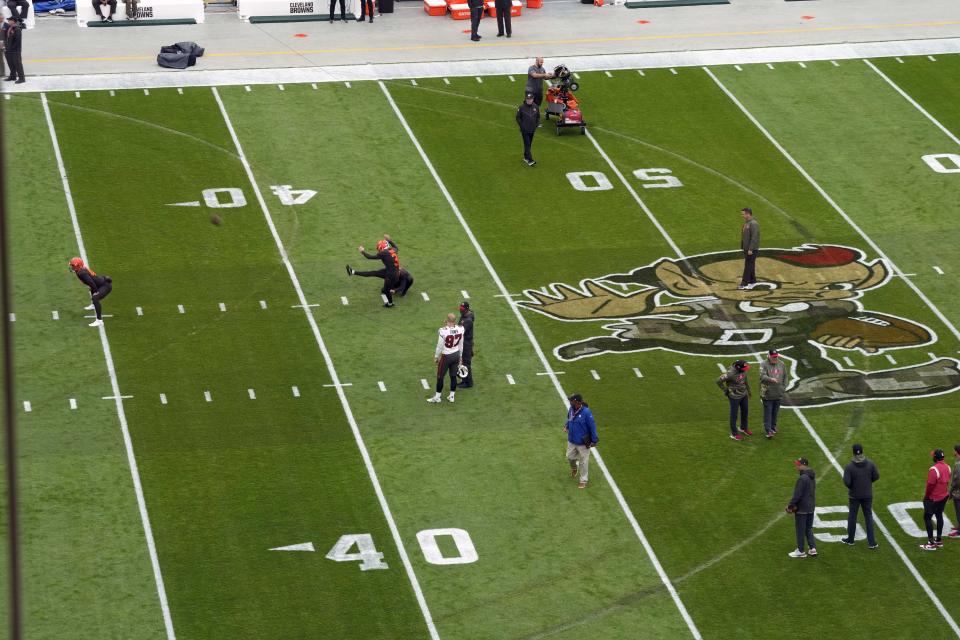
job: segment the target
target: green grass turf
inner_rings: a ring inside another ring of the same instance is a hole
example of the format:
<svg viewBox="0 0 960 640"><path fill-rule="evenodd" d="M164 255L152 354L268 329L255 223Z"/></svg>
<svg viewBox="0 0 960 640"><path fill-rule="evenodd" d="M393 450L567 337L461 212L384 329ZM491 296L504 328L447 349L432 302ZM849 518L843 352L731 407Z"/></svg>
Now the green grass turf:
<svg viewBox="0 0 960 640"><path fill-rule="evenodd" d="M107 303L108 329L140 469L178 637L426 637L426 630L337 398L295 295L209 89L51 95L53 111L91 261L118 284ZM375 83L219 90L339 373L417 575L442 638L686 637L687 630L595 464L587 492L577 492L563 463L562 406L535 353ZM726 357L698 357L658 351L558 361L551 350L563 342L604 333L599 322L565 323L523 311L566 391L582 391L597 415L604 458L704 637L786 637L802 608L806 632L822 637L909 637L920 624L931 637L951 637L937 611L882 536L880 551L821 542L818 560L789 561L793 524L782 511L795 478L790 458L807 454L820 475L818 505L845 505L845 489L793 412L784 410L777 440L733 443L726 438L726 404L712 383ZM49 426L24 433L26 512L35 533L26 586L37 637L56 637L57 624L106 625L106 637L162 637L162 626L118 426L99 345L79 319L84 290L61 267L75 246L54 169L46 187L15 199L18 297L19 395L36 406L23 420ZM533 145L538 167L524 167L512 114L520 85L503 77L386 83L510 293L629 269L675 254L586 137L542 129ZM592 134L685 255L737 248L740 206L752 205L763 226L764 247L836 242L876 254L699 69L581 74L581 95ZM860 61L714 70L755 115L954 323L960 319L949 288L956 261L950 175L932 174L919 155L952 151L947 139ZM886 510L889 503L919 499L929 450L956 440L957 393L933 398L848 404L802 411L842 464L856 439L880 465L876 510L949 610L960 609L943 564L957 549L923 555ZM464 290L477 310L477 388L459 393L456 405L427 406L419 378L431 379L436 329ZM900 367L957 353L957 340L904 282L897 278L864 296L863 307L920 321L938 333L937 344L894 352ZM393 234L417 285L393 310L380 308L378 281L345 278L343 263L361 266L356 244L371 246L384 231ZM947 65L908 58L909 91L950 126L949 97L959 91ZM18 97L3 104L25 126L7 152L19 162L54 167L36 99ZM468 530L480 557L474 564L442 566L425 563L415 532L445 526ZM340 534L370 532L391 569L368 572L322 558ZM248 205L219 211L224 224L212 227L209 209L165 207L216 187L242 187ZM677 189L642 189L632 170L669 167L685 186ZM602 171L615 185L611 191L576 192L564 175L571 171ZM351 113L362 128L312 129L319 108ZM269 189L282 183L319 192L305 205L283 207ZM866 371L890 368L884 357L831 350ZM270 554L267 547L313 540L317 554ZM70 413L65 400L92 387L91 399ZM97 139L98 163L89 154L90 131L110 131ZM75 309L54 324L47 308ZM92 553L110 554L89 574ZM760 402L752 403L753 426L758 433ZM265 114L284 114L264 130ZM77 375L61 376L68 361Z"/></svg>
<svg viewBox="0 0 960 640"><path fill-rule="evenodd" d="M784 496L769 491L772 479L789 475L789 457L816 451L794 420L763 453L751 448L733 460L722 438L725 404L711 393L716 361L651 352L638 356L609 356L560 365L568 372L563 382L589 392L598 413L607 416L606 432L611 466L658 549L674 576L681 576L763 527L775 516ZM613 80L598 74L582 74L581 85L590 86L588 120L600 120L594 113L618 114L614 121L593 127L594 133L625 175L639 167L675 167L688 186L682 189L644 190L645 199L683 250L691 253L736 247L740 207L762 198L774 201L756 207L789 222L782 225L770 224L769 246L790 246L811 240L859 245L848 227L818 213L818 197L697 69L675 76L665 71L647 71L645 77L620 71ZM524 261L500 259L511 290L627 270L672 252L622 188L592 193L573 192L562 175L568 169L611 171L581 138L546 135L536 141L537 170L513 173L511 187L494 196L453 169L440 171L490 254L505 257L490 247L524 245ZM734 628L756 634L786 621L787 611L766 608L745 619L724 598L725 593L788 592L797 576L790 570L770 572L789 547L790 523L784 519L779 528L783 545L751 545L679 588L691 601L695 619L708 632ZM472 148L478 165L490 165L498 151L480 132L463 130L438 114L461 110L464 98L436 94L441 83L420 82L417 88L395 83L397 98L439 167L452 167L454 149ZM677 461L722 460L720 470L708 469L709 502L722 506L725 516L708 524L712 534L704 541L705 507L692 505L676 512L676 505L692 499L690 487L677 482ZM894 556L878 560L887 607L905 607L904 620L930 607ZM844 588L836 574L815 573L804 578L817 581L816 590L831 594L818 605L832 611L816 622L828 636L843 627L842 612L860 596ZM548 208L549 229L522 231L518 222L505 234L498 223L516 209L513 192L555 194L560 205L534 200L531 217ZM513 88L506 80L488 80L481 86L462 78L452 90L491 100L485 120L504 121ZM568 325L534 318L534 325L548 347L575 336ZM821 491L821 501L842 505L844 495L834 477ZM861 557L837 558L852 575L860 571ZM616 384L599 384L589 376L590 367L616 379ZM887 303L907 297L906 288L895 283ZM630 367L637 366L655 382L631 380ZM691 158L725 175L725 179L695 167ZM689 373L679 380L671 369L678 362ZM596 209L584 203L598 195ZM692 407L686 397L704 397ZM723 569L723 581L711 573ZM876 623L878 632L890 623Z"/></svg>

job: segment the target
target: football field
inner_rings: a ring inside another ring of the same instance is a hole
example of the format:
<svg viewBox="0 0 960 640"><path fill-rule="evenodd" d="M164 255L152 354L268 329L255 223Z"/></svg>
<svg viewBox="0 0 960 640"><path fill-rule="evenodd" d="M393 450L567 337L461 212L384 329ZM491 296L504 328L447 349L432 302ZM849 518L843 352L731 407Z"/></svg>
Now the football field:
<svg viewBox="0 0 960 640"><path fill-rule="evenodd" d="M12 249L26 630L28 638L337 639L743 638L808 637L960 638L960 593L954 584L960 541L923 553L922 496L931 450L960 443L960 301L955 293L960 260L960 55L578 73L587 134L545 123L534 139L535 167L525 166L514 114L523 92L524 75L8 95L2 102ZM714 380L735 358L754 360L777 347L790 365L790 385L775 439L763 439L756 365L752 370L751 438L729 440L726 402ZM464 298L476 312L475 388L457 392L455 403L427 404L435 379L436 330ZM856 441L881 469L874 495L880 549L844 545L847 494L839 476ZM566 394L581 392L596 416L600 438L586 490L579 490L564 459ZM818 558L792 559L794 518L786 513L798 456L807 456L818 477ZM377 268L357 254L389 233L416 284L392 309L382 308L379 280L348 277L344 267ZM86 290L66 268L74 254L114 280L103 329L91 328ZM757 288L739 291L741 207L751 206L762 228Z"/></svg>

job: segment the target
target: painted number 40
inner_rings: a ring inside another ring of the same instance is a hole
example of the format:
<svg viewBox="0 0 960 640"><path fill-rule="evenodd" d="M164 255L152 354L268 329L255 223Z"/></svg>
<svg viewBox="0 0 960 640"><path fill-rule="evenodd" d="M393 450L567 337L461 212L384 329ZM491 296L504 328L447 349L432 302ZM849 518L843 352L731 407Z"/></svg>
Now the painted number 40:
<svg viewBox="0 0 960 640"><path fill-rule="evenodd" d="M613 190L614 186L604 173L596 171L586 171L582 172L570 172L565 175L575 190L584 192ZM633 175L641 181L644 189L683 187L680 179L673 175L671 170L666 168L642 168L634 171Z"/></svg>
<svg viewBox="0 0 960 640"><path fill-rule="evenodd" d="M477 561L479 556L468 532L459 528L426 529L417 533L417 538L426 561L435 565L446 565L469 564ZM359 562L360 571L388 569L388 564L383 560L384 554L378 551L370 534L344 534L326 555L327 559L339 562ZM448 536L456 548L456 555L444 555L439 546L438 537Z"/></svg>

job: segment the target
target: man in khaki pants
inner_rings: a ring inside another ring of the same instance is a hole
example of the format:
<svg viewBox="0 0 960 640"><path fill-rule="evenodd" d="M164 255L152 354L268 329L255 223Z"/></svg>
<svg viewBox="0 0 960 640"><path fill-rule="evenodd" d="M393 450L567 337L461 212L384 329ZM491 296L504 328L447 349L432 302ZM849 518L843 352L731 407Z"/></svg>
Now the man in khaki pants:
<svg viewBox="0 0 960 640"><path fill-rule="evenodd" d="M573 394L567 398L570 404L564 429L567 434L568 442L566 456L571 468L571 477L576 477L579 473L579 489L585 489L588 481L588 469L590 453L590 448L597 445L598 439L595 422L591 411L586 403L584 403L580 394Z"/></svg>

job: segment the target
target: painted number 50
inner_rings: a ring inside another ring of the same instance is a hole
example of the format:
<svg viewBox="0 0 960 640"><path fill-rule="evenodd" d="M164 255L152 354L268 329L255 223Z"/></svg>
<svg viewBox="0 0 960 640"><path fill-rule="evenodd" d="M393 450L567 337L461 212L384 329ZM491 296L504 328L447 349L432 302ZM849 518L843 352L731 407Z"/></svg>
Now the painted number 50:
<svg viewBox="0 0 960 640"><path fill-rule="evenodd" d="M943 154L930 154L922 156L923 161L933 170L938 173L960 173L960 154L945 153Z"/></svg>
<svg viewBox="0 0 960 640"><path fill-rule="evenodd" d="M567 172L566 177L575 190L584 192L613 190L614 186L604 173L596 171ZM642 182L642 187L646 189L659 188L671 188L682 187L683 183L667 168L644 168L633 171L633 175Z"/></svg>

